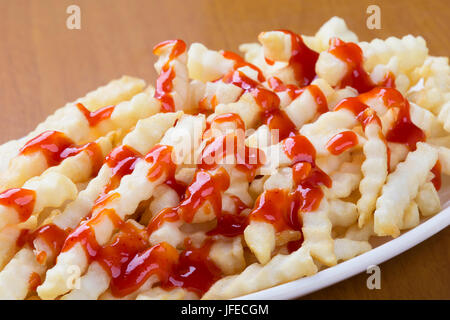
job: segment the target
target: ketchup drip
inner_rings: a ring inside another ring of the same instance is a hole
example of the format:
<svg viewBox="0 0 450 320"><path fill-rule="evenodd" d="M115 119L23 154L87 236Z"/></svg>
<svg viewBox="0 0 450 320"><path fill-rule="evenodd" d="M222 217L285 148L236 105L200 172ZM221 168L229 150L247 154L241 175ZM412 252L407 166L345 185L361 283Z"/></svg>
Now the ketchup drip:
<svg viewBox="0 0 450 320"><path fill-rule="evenodd" d="M29 283L29 291L34 292L36 291L36 289L42 282L41 278L39 274L35 272L33 272L30 276L28 283Z"/></svg>
<svg viewBox="0 0 450 320"><path fill-rule="evenodd" d="M222 211L222 193L228 188L230 183L228 174L223 168L219 168L215 174L212 174L206 171L200 170L197 172L193 182L188 187L182 201L178 206L171 208L167 208L163 210L154 217L147 227L149 235L158 229L166 222L174 222L179 220L180 218L189 223L193 221L195 214L205 203L209 203L213 211L214 215L219 216Z"/></svg>
<svg viewBox="0 0 450 320"><path fill-rule="evenodd" d="M139 289L145 281L153 275L157 275L161 282L162 283L168 283L169 275L172 274L179 257L177 250L165 242L163 242L136 255L126 264L122 266L120 276L113 278L111 285L112 294L117 297L123 297Z"/></svg>
<svg viewBox="0 0 450 320"><path fill-rule="evenodd" d="M102 195L106 194L110 191L117 188L119 185L121 180L124 176L132 173L137 162L142 156L141 154L132 148L126 145L123 145L116 148L107 156L105 161L108 166L112 169L112 175L108 183L103 190Z"/></svg>
<svg viewBox="0 0 450 320"><path fill-rule="evenodd" d="M232 60L234 61L234 65L233 69L235 70L242 67L246 66L254 70L258 73L258 81L262 82L266 81L262 71L259 68L252 64L244 60L242 57L235 53L230 51L221 51L222 56L227 59Z"/></svg>
<svg viewBox="0 0 450 320"><path fill-rule="evenodd" d="M184 41L180 40L169 40L160 43L153 48L153 53L159 56L162 54L163 47L168 46L173 46L167 61L163 66L157 81L154 97L161 102L161 112L171 112L175 111L175 106L173 98L171 93L173 89L173 81L175 77L175 71L171 63L171 62L186 51L186 45Z"/></svg>
<svg viewBox="0 0 450 320"><path fill-rule="evenodd" d="M270 111L279 108L280 101L278 96L273 92L269 90L264 87L258 82L252 79L247 76L242 72L238 70L234 70L226 74L223 78L223 82L228 84L232 84L236 86L253 95L254 98L263 111Z"/></svg>
<svg viewBox="0 0 450 320"><path fill-rule="evenodd" d="M248 216L241 214L243 210L248 209L248 206L244 203L236 196L231 196L235 203L235 212L233 213L222 212L220 216L217 217L217 223L216 227L211 230L207 233L208 236L221 235L227 237L235 237L243 234L244 231L248 224Z"/></svg>
<svg viewBox="0 0 450 320"><path fill-rule="evenodd" d="M1 193L0 194L0 205L13 208L17 213L19 221L22 222L26 221L32 214L33 212L36 198L36 194L34 190L30 190L21 188L15 189L9 189Z"/></svg>
<svg viewBox="0 0 450 320"><path fill-rule="evenodd" d="M91 127L93 127L97 125L102 121L110 118L115 108L115 106L106 106L99 109L93 112L91 112L82 104L77 102L76 106L83 114Z"/></svg>
<svg viewBox="0 0 450 320"><path fill-rule="evenodd" d="M62 151L60 155L61 159L66 159L74 156L84 151L88 154L91 160L92 164L92 169L91 176L96 176L103 163L103 153L99 145L95 142L91 142L81 146L77 146L69 147Z"/></svg>
<svg viewBox="0 0 450 320"><path fill-rule="evenodd" d="M87 152L91 158L93 170L92 171L92 175L96 174L102 165L103 159L102 151L100 147L97 143L93 142L80 146L76 146L73 141L64 134L64 133L56 131L45 131L25 144L20 150L19 154L28 155L37 152L42 152L46 159L49 167L58 165L64 160L69 157L75 156L83 151Z"/></svg>
<svg viewBox="0 0 450 320"><path fill-rule="evenodd" d="M317 209L323 196L323 192L321 186L331 187L331 179L321 170L316 166L315 161L316 152L313 146L305 136L297 135L283 140L283 147L286 154L292 161L293 165L293 180L296 188L290 192L278 189L267 190L259 196L256 202L255 208L249 215L250 220L261 220L272 224L277 232L285 230L294 230L301 231L302 224L299 218L298 212L309 212Z"/></svg>
<svg viewBox="0 0 450 320"><path fill-rule="evenodd" d="M32 233L27 236L27 242L31 248L35 249L34 242L37 238L38 239L45 242L50 250L51 250L52 256L57 256L60 252L64 244L66 238L71 230L63 230L54 224L46 224L36 230ZM47 257L45 251L36 252L37 260L39 263L44 264Z"/></svg>
<svg viewBox="0 0 450 320"><path fill-rule="evenodd" d="M345 42L337 38L332 38L330 41L330 45L328 52L347 64L348 70L346 76L341 80L340 87L342 88L349 86L353 87L360 93L369 91L376 86L372 81L370 77L363 67L363 54L361 48L355 43L349 42Z"/></svg>
<svg viewBox="0 0 450 320"><path fill-rule="evenodd" d="M196 248L187 240L185 244L186 248L179 256L178 263L175 264L173 271L169 275L167 282L162 282L161 287L168 289L172 288L181 287L193 292L201 296L208 291L208 290L215 282L221 278L221 271L208 256L213 243L211 240L207 240L200 248Z"/></svg>
<svg viewBox="0 0 450 320"><path fill-rule="evenodd" d="M328 141L326 146L330 153L334 155L338 155L351 148L352 148L358 144L358 138L356 135L353 131L344 131L335 135Z"/></svg>
<svg viewBox="0 0 450 320"><path fill-rule="evenodd" d="M264 113L262 117L263 123L267 124L270 129L277 129L278 131L279 139L282 140L292 135L294 135L297 130L295 125L290 119L284 111L280 109L276 109L272 111Z"/></svg>
<svg viewBox="0 0 450 320"><path fill-rule="evenodd" d="M399 110L396 121L391 129L386 133L386 141L405 144L413 152L416 148L417 141L418 142L427 140L424 132L412 122L410 114L410 106L408 100L402 96L400 92L393 88L376 88L371 91L364 94L360 95L360 99L381 98L386 106L389 108L397 108Z"/></svg>
<svg viewBox="0 0 450 320"><path fill-rule="evenodd" d="M212 121L212 123L222 124L223 123L231 122L235 124L237 129L244 130L245 130L245 125L242 119L238 114L234 113L224 113L226 114L221 114L214 117Z"/></svg>
<svg viewBox="0 0 450 320"><path fill-rule="evenodd" d="M275 93L267 89L256 81L248 77L240 71L233 71L224 76L223 81L226 83L230 83L239 87L245 91L243 92L250 92L259 106L261 107L263 123L267 124L271 130L279 130L280 139L286 138L287 136L296 131L296 127L283 110L280 110L280 99Z"/></svg>
<svg viewBox="0 0 450 320"><path fill-rule="evenodd" d="M182 288L194 292L200 296L204 294L212 285L215 282L221 278L221 271L208 256L213 242L209 239L199 248L194 247L188 239L185 244L186 248L180 253L173 247L167 243L163 242L138 253L134 257L123 263L118 274L112 279L111 290L114 296L119 297L123 297L136 291L153 275L157 275L161 287L165 289Z"/></svg>
<svg viewBox="0 0 450 320"><path fill-rule="evenodd" d="M198 166L200 169L211 170L215 168L220 164L222 164L225 157L230 154L233 154L236 161L236 168L246 174L249 181L251 181L254 177L258 168L261 167L265 160L265 155L262 150L246 146L243 138L240 138L235 135L223 135L209 141L202 152L200 162Z"/></svg>
<svg viewBox="0 0 450 320"><path fill-rule="evenodd" d="M321 114L329 111L328 106L327 100L325 96L319 87L315 85L311 85L301 88L291 84L286 85L279 79L275 77L268 78L268 84L271 89L276 92L287 92L291 99L293 100L300 96L307 90L312 96L317 106L317 113Z"/></svg>
<svg viewBox="0 0 450 320"><path fill-rule="evenodd" d="M277 30L282 32L291 36L291 57L289 61L289 65L294 71L294 75L296 80L300 86L305 86L310 84L316 76L315 67L319 54L306 46L302 39L300 35L288 30Z"/></svg>
<svg viewBox="0 0 450 320"><path fill-rule="evenodd" d="M285 84L278 78L274 76L268 78L267 81L269 88L273 90L275 92L286 92L292 100L293 100L299 96L304 92L304 88L299 88L298 86L291 84Z"/></svg>
<svg viewBox="0 0 450 320"><path fill-rule="evenodd" d="M204 203L208 202L211 206L215 215L219 215L222 210L222 193L228 188L230 183L228 174L224 169L220 168L217 173L213 175L205 171L198 171L193 182L188 188L186 192L185 199L178 207L178 212L181 218L188 223L192 222L195 214Z"/></svg>
<svg viewBox="0 0 450 320"><path fill-rule="evenodd" d="M153 163L148 172L148 178L150 181L154 181L158 180L161 176L166 176L165 180L166 180L174 176L176 169L176 164L172 160L172 153L173 147L166 145L157 145L153 147L145 157L145 161Z"/></svg>

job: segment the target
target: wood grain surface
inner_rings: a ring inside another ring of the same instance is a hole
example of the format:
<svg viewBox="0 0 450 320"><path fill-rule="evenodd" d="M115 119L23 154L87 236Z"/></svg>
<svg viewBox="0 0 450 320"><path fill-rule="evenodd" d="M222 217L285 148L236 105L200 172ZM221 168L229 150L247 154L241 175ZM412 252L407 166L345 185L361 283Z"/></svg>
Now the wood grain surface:
<svg viewBox="0 0 450 320"><path fill-rule="evenodd" d="M326 20L335 15L343 17L351 29L357 33L361 40L411 34L423 36L427 41L431 54L448 56L450 51L448 31L450 27L450 0L421 0L388 1L332 0L293 1L283 0L194 0L174 1L163 0L0 0L0 143L22 136L57 108L93 89L125 74L144 78L151 84L157 78L153 66L156 59L152 54L152 47L160 41L178 37L189 43L196 41L215 49L237 50L239 43L255 41L259 32L276 28L285 28L304 34L313 34ZM381 290L369 290L366 286L367 274L361 274L338 284L309 295L305 299L450 299L450 227L400 256L381 265ZM81 7L81 30L70 30L66 28L67 8L71 3ZM368 4L378 4L381 9L381 30L369 30L366 26Z"/></svg>

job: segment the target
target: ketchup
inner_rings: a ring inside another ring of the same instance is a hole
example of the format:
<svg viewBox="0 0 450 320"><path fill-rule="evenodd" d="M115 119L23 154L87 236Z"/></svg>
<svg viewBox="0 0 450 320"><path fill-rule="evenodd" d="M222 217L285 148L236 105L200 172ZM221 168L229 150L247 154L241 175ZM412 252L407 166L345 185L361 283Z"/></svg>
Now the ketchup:
<svg viewBox="0 0 450 320"><path fill-rule="evenodd" d="M306 137L299 135L287 138L283 142L283 147L286 154L292 161L293 165L293 179L295 186L294 190L290 192L278 189L268 190L264 191L257 199L255 207L249 216L249 220L255 220L264 221L273 225L276 231L293 230L301 231L302 224L299 218L298 212L308 212L317 210L323 197L323 193L321 186L331 187L331 180L315 163L316 150Z"/></svg>
<svg viewBox="0 0 450 320"><path fill-rule="evenodd" d="M96 174L102 165L103 159L102 151L100 147L97 143L93 142L80 146L76 146L73 141L64 134L64 133L56 131L46 131L29 141L20 149L19 154L26 155L37 152L41 152L45 157L49 166L51 167L59 164L64 160L69 157L75 156L83 151L87 152L91 158L93 170L92 175Z"/></svg>
<svg viewBox="0 0 450 320"><path fill-rule="evenodd" d="M305 86L310 84L316 76L315 67L319 54L306 46L301 36L291 31L287 30L277 30L282 32L291 36L291 57L289 61L289 65L294 71L294 75L296 80L300 86Z"/></svg>
<svg viewBox="0 0 450 320"><path fill-rule="evenodd" d="M19 221L22 222L26 221L32 214L34 209L36 198L36 194L34 190L30 190L21 188L17 188L15 189L9 189L1 193L0 194L0 205L13 208L17 213Z"/></svg>
<svg viewBox="0 0 450 320"><path fill-rule="evenodd" d="M256 71L258 75L258 81L260 82L264 82L265 78L262 71L257 67L254 65L244 60L242 57L235 53L230 51L221 51L222 56L227 59L232 60L234 61L234 65L233 69L237 69L246 66Z"/></svg>
<svg viewBox="0 0 450 320"><path fill-rule="evenodd" d="M108 166L112 169L112 175L108 183L105 187L102 194L106 194L110 191L117 188L121 180L124 176L132 173L137 162L142 156L141 154L132 148L126 145L123 145L116 148L106 157L105 161Z"/></svg>
<svg viewBox="0 0 450 320"><path fill-rule="evenodd" d="M171 112L175 111L175 106L174 101L172 95L173 85L173 81L175 77L175 71L171 63L175 59L186 51L186 45L184 41L180 40L169 40L160 43L153 48L153 54L160 55L163 47L169 45L173 46L171 52L167 61L163 66L157 81L154 97L161 102L161 112Z"/></svg>
<svg viewBox="0 0 450 320"><path fill-rule="evenodd" d="M326 146L330 153L334 155L338 155L342 153L347 150L352 148L358 144L358 138L354 132L352 131L344 131L335 135L327 142Z"/></svg>
<svg viewBox="0 0 450 320"><path fill-rule="evenodd" d="M82 104L77 102L76 106L83 114L89 123L91 127L95 126L102 121L110 118L112 114L115 109L115 106L107 106L99 109L93 112L91 112Z"/></svg>

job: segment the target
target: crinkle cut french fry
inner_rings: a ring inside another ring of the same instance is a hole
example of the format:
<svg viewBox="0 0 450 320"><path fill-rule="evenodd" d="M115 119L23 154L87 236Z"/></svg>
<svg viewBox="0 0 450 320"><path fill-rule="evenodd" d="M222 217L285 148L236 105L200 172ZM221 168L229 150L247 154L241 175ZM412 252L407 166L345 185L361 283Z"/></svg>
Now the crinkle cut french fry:
<svg viewBox="0 0 450 320"><path fill-rule="evenodd" d="M428 53L428 49L425 40L421 37L415 37L411 35L407 35L400 39L395 37L390 37L385 40L375 39L370 42L360 42L357 44L361 47L365 59L364 66L366 70L371 71L377 64L387 64L392 57L397 57L399 64L399 72L407 74L415 68L423 65Z"/></svg>
<svg viewBox="0 0 450 320"><path fill-rule="evenodd" d="M427 137L437 137L442 136L447 134L439 120L433 113L411 102L410 105L410 111L411 121L416 125L423 130Z"/></svg>
<svg viewBox="0 0 450 320"><path fill-rule="evenodd" d="M36 177L28 181L24 185L24 189L34 191L35 195L35 200L31 214L33 216L38 216L45 208L61 206L65 201L75 199L77 193L77 189L74 183L66 177L58 173L52 172L39 177ZM0 205L0 230L6 226L20 223L25 221L20 221L20 213L15 208L2 205Z"/></svg>
<svg viewBox="0 0 450 320"><path fill-rule="evenodd" d="M101 294L107 290L110 284L110 277L102 266L98 263L94 261L89 267L86 273L79 279L77 279L78 283L74 283L73 290L69 293L61 297L61 300L97 300Z"/></svg>
<svg viewBox="0 0 450 320"><path fill-rule="evenodd" d="M206 82L213 81L220 78L233 68L234 62L226 58L218 52L208 49L203 45L199 43L192 43L188 52L188 59L187 64L190 78Z"/></svg>
<svg viewBox="0 0 450 320"><path fill-rule="evenodd" d="M374 229L374 222L372 218L368 223L367 223L361 228L360 229L357 223L353 225L348 228L345 234L345 238L348 239L359 241L368 241L374 234L375 236Z"/></svg>
<svg viewBox="0 0 450 320"><path fill-rule="evenodd" d="M154 53L159 57L154 66L157 72L167 81L171 83L170 92L164 92L169 95L173 101L173 106L170 107L174 109L168 111L177 111L182 110L187 111L195 107L188 104L189 100L189 83L188 70L186 65L187 61L187 55L184 48L181 53L180 44L185 45L181 40L176 40L163 43L154 50ZM170 72L172 76L167 78L167 69L164 73L162 68L167 68ZM162 99L161 104L162 109L166 108Z"/></svg>
<svg viewBox="0 0 450 320"><path fill-rule="evenodd" d="M28 221L22 224L18 225L9 226L4 228L0 231L0 271L7 264L14 255L18 249L19 249L17 245L17 241L21 233L21 229L33 229L37 223L36 219L29 219Z"/></svg>
<svg viewBox="0 0 450 320"><path fill-rule="evenodd" d="M246 265L244 257L244 253L242 244L241 237L235 237L231 239L222 239L214 242L210 250L210 254L209 255L212 261L219 267L223 274L228 275L240 273L243 269L244 271Z"/></svg>
<svg viewBox="0 0 450 320"><path fill-rule="evenodd" d="M94 179L90 181L87 188L80 192L75 200L68 205L62 213L53 218L52 223L63 230L68 228L72 229L76 227L80 220L89 213L96 199L108 183L112 175L111 169L106 163ZM154 145L160 140L163 135L174 123L181 115L181 113L163 113L138 121L136 128L125 137L124 144L144 154ZM34 263L35 257L28 255L29 261L24 261L30 266L28 278L34 272L41 276L45 273L45 269ZM46 263L47 267L54 259L54 253L50 250L48 250L46 245L42 246L40 242L35 241L34 246L41 252L46 252L47 258ZM17 286L25 287L28 283L27 277L18 278L16 274L14 284ZM9 246L11 251L20 231L11 230L13 241ZM6 246L10 242L4 241L0 241L0 248ZM20 299L26 298L27 291L21 291L22 295ZM1 257L11 257L11 254L3 253ZM31 252L31 248L25 248L21 250L27 250ZM10 278L15 275L9 275Z"/></svg>
<svg viewBox="0 0 450 320"><path fill-rule="evenodd" d="M366 126L365 131L367 140L363 148L365 159L362 165L363 178L360 183L359 189L362 197L358 200L357 205L359 216L358 222L361 228L369 220L376 206L376 202L388 174L388 170L387 166L388 162L388 151L378 123L371 123Z"/></svg>
<svg viewBox="0 0 450 320"><path fill-rule="evenodd" d="M320 52L328 49L329 45L329 40L334 37L337 37L347 42L358 42L358 38L356 34L350 30L348 28L344 20L341 18L334 16L322 25L318 31L313 37L303 36L304 41L309 47L318 52Z"/></svg>
<svg viewBox="0 0 450 320"><path fill-rule="evenodd" d="M147 173L153 164L141 159L136 164L134 171L129 175L122 178L119 187L111 192L119 194L120 197L112 199L103 207L99 210L110 209L114 209L118 217L123 220L126 216L135 211L141 201L149 199L152 196L153 190L167 178L165 173L162 173L156 180L152 181L147 178ZM53 268L48 270L46 278L43 284L37 288L39 296L45 299L51 299L68 292L66 281L69 275L66 272L67 266L72 265L79 266L82 273L86 271L88 264L87 257L81 244L77 243L70 250L63 252L58 256L57 263ZM174 162L182 161L187 155L179 152L187 147L180 140L180 136L187 135L193 136L195 131L200 127L202 132L206 124L203 116L183 116L175 127L168 130L161 141L161 144L169 145L173 146L172 157L181 157ZM114 230L114 226L108 216L104 215L99 219L101 220L92 227L95 233L96 238L99 244L104 244L109 240ZM193 148L199 144L198 140L189 147ZM100 212L96 211L92 212L93 218Z"/></svg>
<svg viewBox="0 0 450 320"><path fill-rule="evenodd" d="M375 219L374 229L377 235L390 235L396 238L400 233L400 228L402 221L404 211L412 200L416 197L419 188L426 180L428 174L435 164L438 157L437 151L431 146L425 143L417 143L417 147L416 151L409 153L404 163L398 164L396 170L388 176L387 181L382 190L381 196L378 198L374 215Z"/></svg>
<svg viewBox="0 0 450 320"><path fill-rule="evenodd" d="M262 221L251 221L247 227L244 232L245 240L248 246L253 253L257 258L260 263L264 265L270 260L271 254L275 248L276 242L276 233L275 229L272 224Z"/></svg>
<svg viewBox="0 0 450 320"><path fill-rule="evenodd" d="M308 249L303 247L288 255L277 255L270 260L266 265L254 264L247 267L241 274L233 276L226 277L216 282L201 299L229 299L272 287L283 283L298 279L305 276L309 276L317 272L317 268L310 255Z"/></svg>
<svg viewBox="0 0 450 320"><path fill-rule="evenodd" d="M343 238L339 238L334 240L334 248L337 260L340 261L345 261L353 258L359 255L372 249L372 247L369 242L365 241L360 241Z"/></svg>
<svg viewBox="0 0 450 320"><path fill-rule="evenodd" d="M25 182L30 179L43 173L55 172L65 176L75 183L86 181L93 175L93 171L97 163L97 155L91 156L91 151L87 150L83 150L79 154L69 157L64 160L57 166L48 168L48 164L46 159L41 152L37 152L30 155L20 155L12 159L9 170L0 175L0 190L22 187ZM100 138L95 142L98 146L101 152L98 156L104 157L110 152L112 145L113 135Z"/></svg>
<svg viewBox="0 0 450 320"><path fill-rule="evenodd" d="M416 226L420 223L420 219L419 210L417 203L413 200L406 209L403 215L403 219L400 228L402 230L414 228Z"/></svg>
<svg viewBox="0 0 450 320"><path fill-rule="evenodd" d="M34 270L36 270L38 276L45 270L45 266L38 263L32 250L23 247L16 255L0 273L0 299L23 299L26 297L29 290L30 281L29 280L32 275ZM26 279L26 281L22 281L16 282L16 279Z"/></svg>
<svg viewBox="0 0 450 320"><path fill-rule="evenodd" d="M93 139L108 133L113 130L120 129L126 131L136 124L139 119L147 117L159 111L159 103L153 98L146 93L140 93L132 98L131 100L120 103L116 106L110 118L100 122L96 127L87 129ZM0 178L1 188L10 188L20 186L27 180L32 177L40 174L49 166L44 156L39 152L35 152L30 155L20 154L11 160L9 170L3 173ZM87 138L74 137L74 133L77 134L85 129L78 125L74 126L71 130L67 130L63 120L59 119L54 121L60 123L62 132L76 143ZM49 127L55 127L55 125Z"/></svg>
<svg viewBox="0 0 450 320"><path fill-rule="evenodd" d="M332 199L337 198L345 198L351 195L353 191L357 189L362 177L361 168L362 159L358 156L354 156L352 162L344 162L339 169L339 170L330 174L330 178L332 179L332 187L326 190L328 198Z"/></svg>
<svg viewBox="0 0 450 320"><path fill-rule="evenodd" d="M357 207L354 203L337 199L329 200L330 205L329 218L331 222L333 227L348 227L357 221L358 217Z"/></svg>
<svg viewBox="0 0 450 320"><path fill-rule="evenodd" d="M449 91L450 85L450 69L448 57L438 57L428 56L422 66L417 67L410 75L412 84L414 84L407 93L407 96L409 100L426 109L432 112L436 115L442 110L444 105L448 102L450 95Z"/></svg>
<svg viewBox="0 0 450 320"><path fill-rule="evenodd" d="M337 263L335 254L334 253L334 242L331 236L332 225L328 217L329 205L327 199L323 198L317 210L309 212L300 212L303 223L302 231L304 238L303 246L307 247L310 251L313 258L326 265L331 266Z"/></svg>
<svg viewBox="0 0 450 320"><path fill-rule="evenodd" d="M0 167L4 168L9 165L9 161L12 157L16 156L20 148L28 141L34 137L47 130L58 130L58 128L54 128L53 125L60 125L61 119L66 119L65 126L67 126L67 121L73 123L74 134L76 134L76 128L81 131L80 125L84 126L88 124L79 115L81 114L73 107L77 102L81 103L92 112L99 108L110 105L115 105L122 101L129 99L144 89L145 83L143 80L126 76L121 78L110 82L106 85L98 88L85 96L59 109L52 115L48 117L45 121L38 125L36 129L21 139L12 141L4 145L0 146L1 149L5 148L8 152L0 152Z"/></svg>
<svg viewBox="0 0 450 320"><path fill-rule="evenodd" d="M428 182L420 186L415 202L416 202L420 211L421 215L426 217L431 216L437 213L441 210L440 198L436 189L432 182Z"/></svg>

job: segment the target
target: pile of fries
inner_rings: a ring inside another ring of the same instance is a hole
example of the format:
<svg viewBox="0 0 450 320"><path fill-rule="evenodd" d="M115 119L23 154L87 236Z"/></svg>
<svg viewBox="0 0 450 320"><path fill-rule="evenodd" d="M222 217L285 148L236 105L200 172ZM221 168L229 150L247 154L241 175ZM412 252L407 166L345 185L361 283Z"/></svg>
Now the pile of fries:
<svg viewBox="0 0 450 320"><path fill-rule="evenodd" d="M242 44L239 48L245 58L228 51L214 51L196 42L187 47L182 40L165 41L155 47L154 52L158 57L155 68L159 76L155 87L147 86L143 80L124 76L59 109L25 137L0 145L0 299L230 299L307 276L371 250L374 238L387 236L396 237L442 209L438 193L441 186L441 174L450 174L450 70L447 57L430 57L423 37L410 36L361 43L341 18L333 17L313 36L302 36L286 30L263 32L258 36L259 43Z"/></svg>

